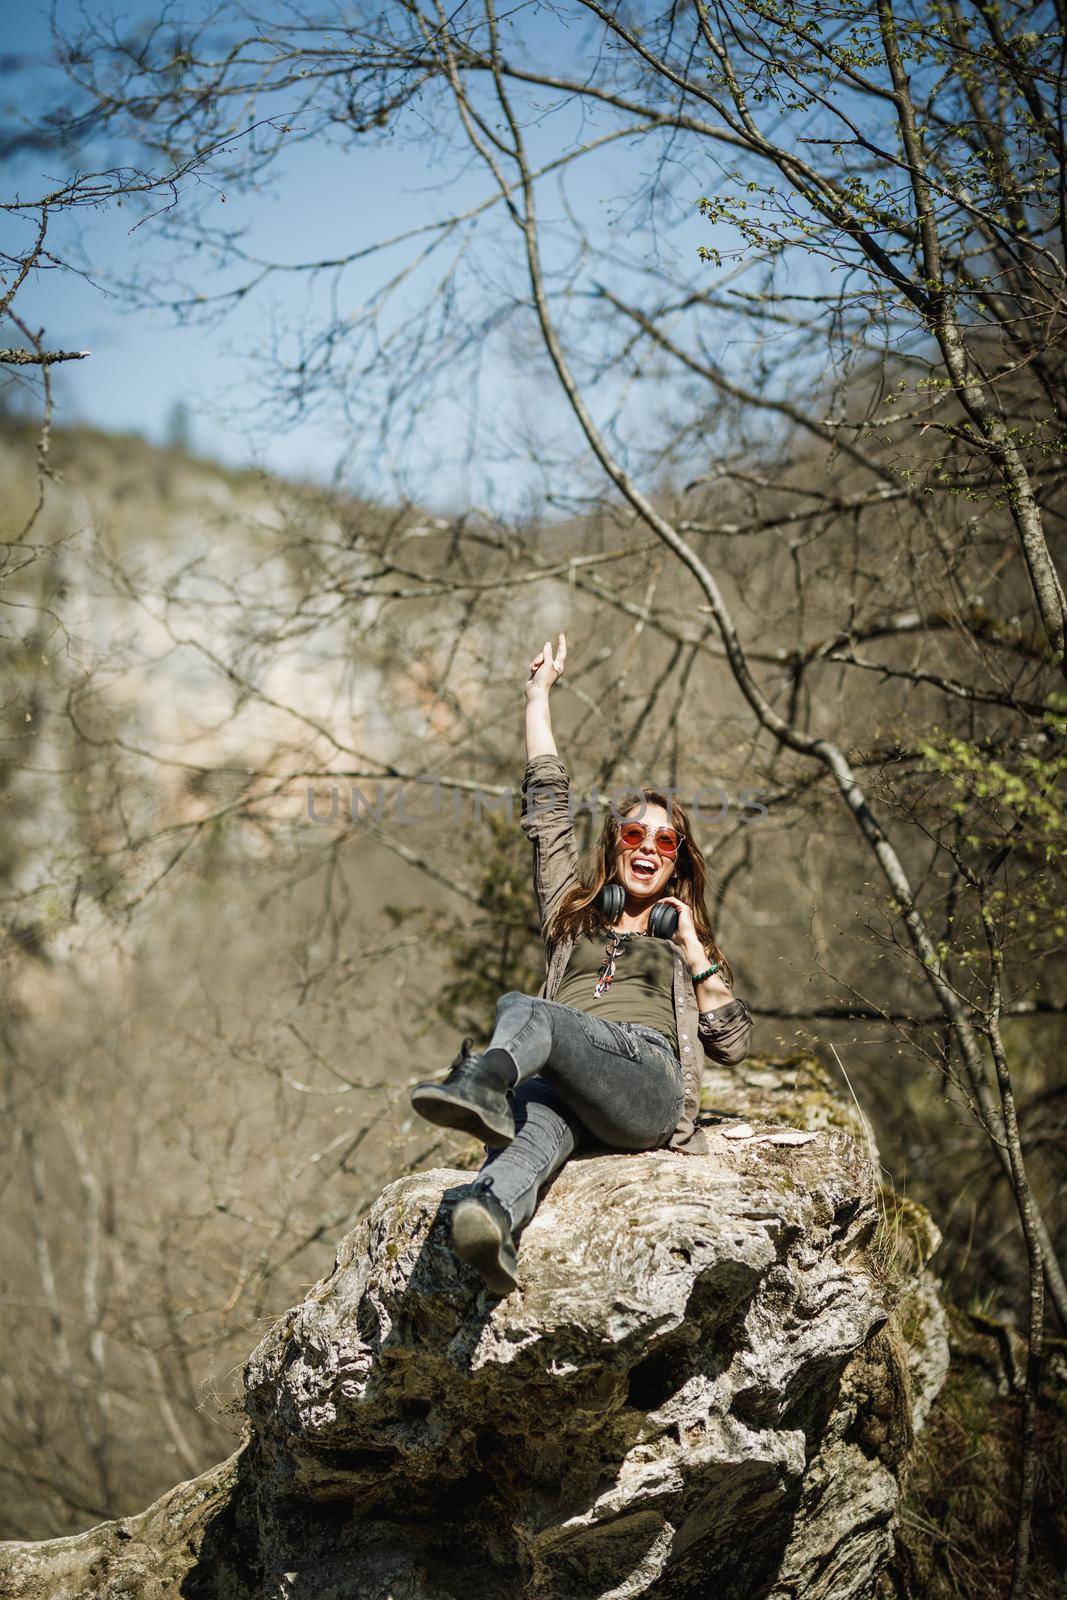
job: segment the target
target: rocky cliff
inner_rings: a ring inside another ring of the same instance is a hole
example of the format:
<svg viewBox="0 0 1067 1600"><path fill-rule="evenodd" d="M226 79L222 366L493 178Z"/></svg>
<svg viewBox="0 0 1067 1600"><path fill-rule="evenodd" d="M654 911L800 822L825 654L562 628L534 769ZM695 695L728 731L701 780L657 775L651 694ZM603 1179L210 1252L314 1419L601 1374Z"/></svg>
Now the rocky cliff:
<svg viewBox="0 0 1067 1600"><path fill-rule="evenodd" d="M522 1292L495 1300L449 1248L447 1210L471 1180L467 1171L438 1169L398 1178L340 1246L332 1272L267 1333L245 1368L248 1441L228 1463L172 1492L144 1513L68 1539L0 1547L0 1591L21 1600L78 1595L293 1600L621 1600L632 1595L668 1600L713 1593L721 1600L853 1600L871 1595L890 1553L901 1466L948 1369L945 1321L926 1262L939 1236L919 1207L886 1209L869 1143L808 1061L751 1062L705 1094L725 1117L709 1124L711 1155L584 1153L562 1169L521 1238ZM763 1136L789 1122L815 1130L805 1144L776 1143ZM752 1136L737 1138L735 1112L746 1118Z"/></svg>

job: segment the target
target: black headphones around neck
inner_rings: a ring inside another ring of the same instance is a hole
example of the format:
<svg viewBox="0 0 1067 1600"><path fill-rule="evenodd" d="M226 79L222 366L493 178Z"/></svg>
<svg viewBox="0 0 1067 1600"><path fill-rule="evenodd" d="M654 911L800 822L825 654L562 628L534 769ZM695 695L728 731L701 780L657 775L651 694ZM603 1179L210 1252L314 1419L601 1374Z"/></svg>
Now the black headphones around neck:
<svg viewBox="0 0 1067 1600"><path fill-rule="evenodd" d="M672 939L678 925L679 915L675 906L658 901L652 908L648 918L647 931L651 936L662 939ZM597 908L609 925L617 921L625 906L625 892L621 884L613 881L604 884L597 898Z"/></svg>

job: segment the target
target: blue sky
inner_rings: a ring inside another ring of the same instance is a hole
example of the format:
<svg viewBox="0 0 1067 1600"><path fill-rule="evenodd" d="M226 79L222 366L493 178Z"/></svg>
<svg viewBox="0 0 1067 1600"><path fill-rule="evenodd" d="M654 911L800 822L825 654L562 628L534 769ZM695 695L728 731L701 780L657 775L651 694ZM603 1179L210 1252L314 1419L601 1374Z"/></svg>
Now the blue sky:
<svg viewBox="0 0 1067 1600"><path fill-rule="evenodd" d="M216 326L176 326L168 313L132 307L108 282L150 268L177 268L208 291L214 282L200 258L186 262L151 221L131 233L129 212L111 210L82 218L78 240L88 276L43 274L19 295L20 313L46 328L49 345L91 349L91 358L59 374L60 421L82 419L107 429L132 429L160 441L177 401L189 407L195 447L235 465L253 461L287 474L326 479L349 444L359 446L348 479L359 491L390 500L402 489L436 511L489 500L512 513L522 509L536 478L506 456L519 431L532 416L561 457L577 442L577 427L553 388L533 379L507 339L489 343L481 355L477 388L465 373L450 396L439 392L411 417L409 433L377 442L370 433L375 407L371 396L353 429L327 408L285 428L241 418L257 395L255 368L271 328L315 327L330 286L299 275L279 275ZM244 228L246 248L279 261L335 256L475 202L488 192L488 180L477 162L440 172L411 144L385 144L347 154L319 143L296 144L271 168L259 193L210 198L207 219ZM663 252L702 280L696 247L712 236L696 213L697 180L692 183L692 210L670 232L645 239L628 216L629 200L645 175L649 153L622 142L568 170L567 200L603 239L614 231L639 260ZM7 83L8 110L50 93L48 13L32 3L16 12L5 43L8 55L21 58L20 72ZM342 309L359 307L408 257L410 247L371 258L347 272L341 291ZM516 26L526 34L518 43L544 48L541 30L553 30L552 48L582 50L580 32L539 7L521 8ZM59 156L23 158L15 177L24 195L63 172ZM473 409L483 432L473 465L460 460ZM562 204L553 183L540 185L542 215L550 225ZM157 11L136 0L116 13L134 21ZM505 253L480 257L510 271ZM59 0L59 18L75 16L75 7ZM469 268L466 292L478 292ZM69 230L59 236L68 249L73 242ZM541 133L530 128L532 149Z"/></svg>
<svg viewBox="0 0 1067 1600"><path fill-rule="evenodd" d="M148 225L131 234L129 213L111 211L94 214L79 225L80 253L90 276L43 274L21 291L17 308L34 326L45 325L51 347L91 349L89 360L56 371L61 420L81 419L106 429L134 430L157 442L164 438L172 408L183 401L190 411L194 446L233 464L253 460L279 471L320 477L330 472L346 440L331 418L319 416L286 432L247 426L232 414L231 399L248 402L254 393L249 364L272 317L300 317L305 311L306 285L298 278L281 279L217 327L177 326L167 313L131 309L123 297L107 288L108 279L173 256ZM218 217L250 228L248 243L284 260L357 248L379 231L400 231L411 216L413 183L404 161L383 150L354 176L352 160L302 144L271 172L266 192L253 202L227 197L229 210ZM31 106L50 80L40 64L51 58L47 9L29 4L11 13L5 51L21 59L22 71L8 82L8 103ZM66 170L57 156L23 158L17 176L22 194L32 194ZM116 13L135 20L157 9L137 2ZM370 293L383 271L372 263L359 287ZM349 196L348 215L339 226L338 194ZM60 4L59 17L71 16L74 9Z"/></svg>

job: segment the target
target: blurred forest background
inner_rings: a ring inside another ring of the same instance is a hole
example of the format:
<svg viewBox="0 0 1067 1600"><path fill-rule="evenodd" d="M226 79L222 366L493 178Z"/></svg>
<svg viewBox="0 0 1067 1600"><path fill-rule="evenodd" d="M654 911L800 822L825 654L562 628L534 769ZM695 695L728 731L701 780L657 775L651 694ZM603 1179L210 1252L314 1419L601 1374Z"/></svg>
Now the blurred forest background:
<svg viewBox="0 0 1067 1600"><path fill-rule="evenodd" d="M557 7L334 10L306 23L282 6L157 20L132 33L86 16L56 44L69 95L6 129L17 159L72 176L6 206L3 627L2 1058L4 1105L0 1537L48 1537L136 1508L235 1447L241 1361L264 1328L329 1267L333 1248L391 1178L417 1165L476 1164L480 1151L411 1117L408 1086L450 1062L463 1032L485 1034L497 993L541 981L526 846L505 795L521 781L521 683L539 644L566 630L569 668L553 706L577 793L612 795L640 778L730 797L704 827L717 925L765 1055L814 1050L871 1122L889 1185L928 1206L945 1239L935 1265L954 1304L1025 1341L997 1478L959 1480L975 1546L943 1533L937 1593L1008 1593L1004 1529L982 1592L984 1495L1025 1541L1064 1485L1065 1445L1043 1409L1062 1382L1067 1309L1065 757L1062 31L1055 10L866 6ZM302 482L195 456L180 412L168 447L55 419L67 359L16 296L59 294L85 214L122 205L141 218L110 286L128 316L165 309L208 347L229 314L292 273L323 293L264 342L248 393L273 428L326 411L352 430L353 449L332 481ZM219 186L264 208L263 175L295 139L372 164L381 141L403 142L437 196L402 241L365 239L341 207L333 258L259 255L218 210ZM408 449L455 393L471 397L466 431L443 444L479 488L456 510L432 491L366 494L366 461ZM569 203L569 169L623 140L632 187L606 223ZM951 1451L981 1457L983 1419L955 1417ZM450 209L449 182L474 167L485 194ZM390 267L372 292L358 276L381 245ZM698 246L669 247L696 219Z"/></svg>

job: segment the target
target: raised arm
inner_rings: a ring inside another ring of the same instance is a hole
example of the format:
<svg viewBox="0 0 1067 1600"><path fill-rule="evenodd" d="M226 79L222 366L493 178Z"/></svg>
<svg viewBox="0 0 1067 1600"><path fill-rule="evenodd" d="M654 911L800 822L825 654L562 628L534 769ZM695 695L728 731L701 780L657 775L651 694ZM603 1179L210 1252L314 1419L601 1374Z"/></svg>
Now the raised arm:
<svg viewBox="0 0 1067 1600"><path fill-rule="evenodd" d="M563 674L566 660L566 642L564 633L560 633L555 656L548 640L541 651L530 663L529 678L525 687L525 733L527 762L541 755L558 756L552 728L549 700L551 688Z"/></svg>
<svg viewBox="0 0 1067 1600"><path fill-rule="evenodd" d="M549 641L531 663L525 691L526 769L523 781L523 804L521 827L533 846L533 879L543 935L548 939L551 924L564 894L578 878L578 852L570 806L569 778L557 750L552 729L549 702L551 688L563 673L566 657L566 637L561 633L555 655Z"/></svg>

